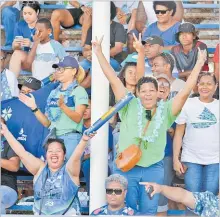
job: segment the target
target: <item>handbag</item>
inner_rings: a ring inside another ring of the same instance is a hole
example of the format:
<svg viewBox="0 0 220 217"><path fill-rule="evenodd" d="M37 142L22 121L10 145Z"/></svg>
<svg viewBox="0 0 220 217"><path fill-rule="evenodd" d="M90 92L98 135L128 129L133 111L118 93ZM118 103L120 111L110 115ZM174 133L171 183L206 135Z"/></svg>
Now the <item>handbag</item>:
<svg viewBox="0 0 220 217"><path fill-rule="evenodd" d="M118 154L117 158L115 161L115 162L117 166L121 171L126 172L132 169L139 161L141 159L142 153L141 148L140 150L141 140L138 145L134 144L130 145L130 146ZM142 136L144 135L148 128L151 120L149 120L146 125L143 131ZM154 116L156 110L156 108L153 113Z"/></svg>

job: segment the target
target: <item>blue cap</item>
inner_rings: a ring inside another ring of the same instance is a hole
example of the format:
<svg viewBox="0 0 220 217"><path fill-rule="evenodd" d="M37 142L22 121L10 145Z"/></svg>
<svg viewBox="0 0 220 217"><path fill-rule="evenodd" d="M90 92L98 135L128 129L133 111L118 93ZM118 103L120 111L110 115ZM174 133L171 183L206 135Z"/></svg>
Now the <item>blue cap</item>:
<svg viewBox="0 0 220 217"><path fill-rule="evenodd" d="M53 64L52 67L54 68L56 68L63 67L61 68L70 67L74 68L79 69L79 65L78 62L74 57L70 56L66 56L61 60L63 61L61 61L57 64Z"/></svg>

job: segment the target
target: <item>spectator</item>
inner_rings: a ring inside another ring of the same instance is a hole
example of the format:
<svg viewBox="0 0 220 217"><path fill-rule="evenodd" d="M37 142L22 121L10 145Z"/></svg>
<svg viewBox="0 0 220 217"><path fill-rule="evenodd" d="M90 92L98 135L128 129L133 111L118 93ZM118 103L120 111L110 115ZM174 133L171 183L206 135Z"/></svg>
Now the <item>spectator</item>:
<svg viewBox="0 0 220 217"><path fill-rule="evenodd" d="M175 175L173 168L173 147L172 149L173 143L173 138L175 130L175 123L168 129L167 134L167 140L165 149L164 166L164 180L163 184L166 185L171 186L172 181ZM158 98L167 101L170 94L171 84L171 82L169 78L166 74L158 74L160 75L156 76L158 83ZM159 213L159 216L167 216L168 206L168 199L162 195L160 195L157 212Z"/></svg>
<svg viewBox="0 0 220 217"><path fill-rule="evenodd" d="M23 49L28 52L31 46L31 42L33 42L33 37L35 33L35 27L40 11L40 4L36 1L23 1L21 10L22 10L24 20L19 21L16 25L14 31L14 36L15 38L13 42L12 46L14 50L19 50Z"/></svg>
<svg viewBox="0 0 220 217"><path fill-rule="evenodd" d="M15 173L19 170L20 163L20 159L19 158L11 148L8 143L1 131L1 186L0 190L1 194L1 214L6 214L6 210L5 209L10 207L11 206L16 202L18 197L17 192L17 181ZM4 119L1 116L1 125L6 124Z"/></svg>
<svg viewBox="0 0 220 217"><path fill-rule="evenodd" d="M214 217L219 216L219 196L216 196L210 192L190 192L184 189L177 187L171 187L164 185L159 185L155 183L143 183L147 191L150 186L153 186L153 191L151 195L153 196L158 193L162 194L171 200L184 204L187 208L191 210L196 214L203 217Z"/></svg>
<svg viewBox="0 0 220 217"><path fill-rule="evenodd" d="M186 80L187 78L190 74L196 62L197 57L198 53L198 47L202 50L206 50L207 52L207 45L202 42L198 41L198 36L196 35L196 31L194 25L191 23L183 23L179 26L177 34L176 35L176 41L180 43L180 44L173 47L171 51L174 56L176 60L176 65L178 70L179 76L180 79ZM208 51L207 53L207 60L202 69L203 71L207 71L209 70L208 63Z"/></svg>
<svg viewBox="0 0 220 217"><path fill-rule="evenodd" d="M111 43L110 54L111 58L110 59L111 66L113 67L115 71L120 71L120 64L123 60L123 47L126 42L126 35L125 30L122 24L116 23L118 22L113 21L116 15L116 8L113 2L111 2L111 13L110 36L110 45ZM88 31L87 37L85 45L83 52L84 59L80 64L84 69L87 73L90 70L92 62L92 48L91 44L92 38L92 29L91 27ZM91 77L90 74L89 77Z"/></svg>
<svg viewBox="0 0 220 217"><path fill-rule="evenodd" d="M42 125L51 129L55 128L57 137L64 140L67 152L66 157L68 160L75 149L81 138L83 122L82 124L82 118L88 104L88 96L84 88L79 85L83 79L85 75L84 71L79 65L76 59L67 55L59 64L54 64L53 67L56 68L56 78L60 83L56 89L52 90L47 100L47 104L45 110L45 114L43 114L37 106L33 95L30 97L25 95L21 93L19 99L33 111L36 117Z"/></svg>
<svg viewBox="0 0 220 217"><path fill-rule="evenodd" d="M183 90L178 93L173 100L165 102L161 101L157 107L158 88L158 84L155 78L146 76L140 79L137 85L138 97L133 99L127 106L120 110L119 114L122 122L121 121L119 144L119 152L121 152L127 148L132 144L140 145L142 155L140 160L132 169L127 172L122 172L119 168L115 168L114 172L122 174L128 178L128 186L127 203L131 208L136 209L138 204L138 209L142 215L154 215L157 211L159 197L154 197L151 201L143 191L145 189L139 187L138 182L141 180L154 180L159 183L163 184L164 172L164 164L163 166L164 151L166 143L166 133L176 118L176 117L181 110L185 102L196 82L200 71L206 59L206 53L201 51L196 65L193 72L187 82ZM102 40L98 41L97 40L93 42L93 49L96 55L105 75L110 83L117 101L123 98L126 94L127 90L115 74L114 70L110 66L102 52L101 45ZM149 110L146 119L145 110ZM146 132L143 131L144 125ZM149 130L146 130L149 124ZM151 118L154 121L150 122Z"/></svg>
<svg viewBox="0 0 220 217"><path fill-rule="evenodd" d="M188 99L176 121L177 125L174 140L174 169L181 174L185 174L184 177L186 190L193 192L198 192L209 191L216 195L218 194L219 190L219 101L213 98L213 96L217 87L216 79L212 73L201 73L198 79L198 87L199 97L192 98ZM182 146L181 161L179 160L180 150Z"/></svg>
<svg viewBox="0 0 220 217"><path fill-rule="evenodd" d="M6 51L11 50L12 50L12 44L14 37L14 32L15 26L19 19L20 12L18 8L17 9L19 2L17 1L2 1L4 2L0 3L1 19L1 20L3 27L4 25L5 35L5 45L0 48L4 50Z"/></svg>
<svg viewBox="0 0 220 217"><path fill-rule="evenodd" d="M151 71L152 63L153 59L161 53L162 53L164 45L162 40L160 37L156 36L153 36L148 38L144 41L142 41L143 46L144 44L145 58L145 62L144 73L142 74L148 75L152 75L152 69ZM129 55L128 55L126 59L121 63L121 64L123 67L126 62L137 62L137 53L133 53ZM141 70L143 70L142 68Z"/></svg>
<svg viewBox="0 0 220 217"><path fill-rule="evenodd" d="M126 178L118 174L114 174L106 178L105 182L106 194L107 205L104 206L97 209L93 211L91 215L126 215L131 216L135 215L135 210L126 205L125 200L127 192L128 184L128 182Z"/></svg>
<svg viewBox="0 0 220 217"><path fill-rule="evenodd" d="M40 81L33 77L28 77L30 78L25 78L24 82L22 83L24 84L19 84L18 87L19 88L21 93L26 94L30 93L37 90L41 88L41 81Z"/></svg>
<svg viewBox="0 0 220 217"><path fill-rule="evenodd" d="M171 50L172 46L177 44L175 37L175 33L176 33L180 24L181 23L177 21L172 17L175 15L176 11L176 3L173 1L154 1L153 3L153 7L158 20L158 21L150 25L147 29L143 35L143 40L145 40L149 37L154 35L157 36L161 37L164 43L164 49L167 50Z"/></svg>
<svg viewBox="0 0 220 217"><path fill-rule="evenodd" d="M86 148L85 148L82 165L81 166L86 182L86 186L88 194L89 196L90 188L90 151L90 142L88 142L88 144ZM90 99L87 107L83 115L83 132L89 128L90 126L91 128L91 99ZM111 158L112 153L113 139L112 132L112 128L110 125L109 127L108 141L109 147L109 170L112 163L112 156Z"/></svg>
<svg viewBox="0 0 220 217"><path fill-rule="evenodd" d="M127 31L128 32L134 29L135 29L136 19L137 13L138 1L127 1L125 2L113 1L116 7L117 12L116 16L114 20L115 21L122 24Z"/></svg>
<svg viewBox="0 0 220 217"><path fill-rule="evenodd" d="M58 62L64 58L67 55L62 45L58 42L50 39L50 35L52 31L52 27L50 22L47 18L42 18L37 21L36 28L36 34L32 37L34 37L34 42L30 52L28 53L20 50L16 50L12 55L9 67L10 71L14 72L18 76L21 69L29 69L29 71L32 71L32 74L36 79L41 80L49 76L54 70L52 67L53 64Z"/></svg>
<svg viewBox="0 0 220 217"><path fill-rule="evenodd" d="M80 215L80 208L78 196L80 166L81 164L81 158L84 150L88 141L93 135L90 134L90 137L84 135L73 153L68 161L65 161L66 149L63 140L57 139L49 139L45 145L46 155L46 163L41 160L25 150L23 146L18 142L7 128L6 125L2 124L1 132L7 140L9 144L14 151L20 158L23 163L30 173L34 175L34 201L33 210L35 215L65 215Z"/></svg>
<svg viewBox="0 0 220 217"><path fill-rule="evenodd" d="M171 89L169 98L173 98L179 91L183 89L185 85L185 81L182 80L177 78L173 77L172 73L175 65L175 59L171 54L167 53L161 53L155 58L154 58L152 66L152 71L155 77L156 76L162 74L166 74L170 80L171 84Z"/></svg>
<svg viewBox="0 0 220 217"><path fill-rule="evenodd" d="M90 27L91 27L92 23L92 10L91 6L92 2L90 1L86 1L85 0L83 4L79 3L84 1L70 1L69 4L70 4L75 8L67 9L58 9L53 11L51 17L51 22L53 27L54 33L54 39L58 41L59 41L59 37L61 30L60 31L60 26L67 29L79 24L82 25L81 46L84 46L87 36L87 32Z"/></svg>
<svg viewBox="0 0 220 217"><path fill-rule="evenodd" d="M216 79L218 83L218 86L216 90L215 97L217 99L219 99L219 71L220 73L219 66L220 59L219 52L219 44L218 44L215 51L213 59L214 65L214 72Z"/></svg>

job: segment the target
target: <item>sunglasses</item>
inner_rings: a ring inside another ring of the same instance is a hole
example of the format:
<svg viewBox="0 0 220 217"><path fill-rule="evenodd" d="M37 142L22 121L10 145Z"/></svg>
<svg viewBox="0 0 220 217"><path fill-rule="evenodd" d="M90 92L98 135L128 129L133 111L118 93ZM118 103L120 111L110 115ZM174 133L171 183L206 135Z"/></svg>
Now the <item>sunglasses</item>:
<svg viewBox="0 0 220 217"><path fill-rule="evenodd" d="M158 85L160 86L169 87L170 86L169 83L160 81L158 81Z"/></svg>
<svg viewBox="0 0 220 217"><path fill-rule="evenodd" d="M106 189L106 194L111 195L113 194L113 191L115 195L121 195L123 190L121 189Z"/></svg>
<svg viewBox="0 0 220 217"><path fill-rule="evenodd" d="M155 14L164 14L162 15L166 14L167 11L170 11L168 10L155 10Z"/></svg>

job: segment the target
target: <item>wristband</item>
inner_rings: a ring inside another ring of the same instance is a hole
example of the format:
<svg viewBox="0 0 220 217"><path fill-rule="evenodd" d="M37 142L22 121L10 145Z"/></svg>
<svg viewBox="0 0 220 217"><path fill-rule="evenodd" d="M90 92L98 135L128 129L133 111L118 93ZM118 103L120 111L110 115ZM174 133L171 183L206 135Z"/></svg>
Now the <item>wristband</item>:
<svg viewBox="0 0 220 217"><path fill-rule="evenodd" d="M31 110L33 113L37 112L39 109L36 107L35 109Z"/></svg>

